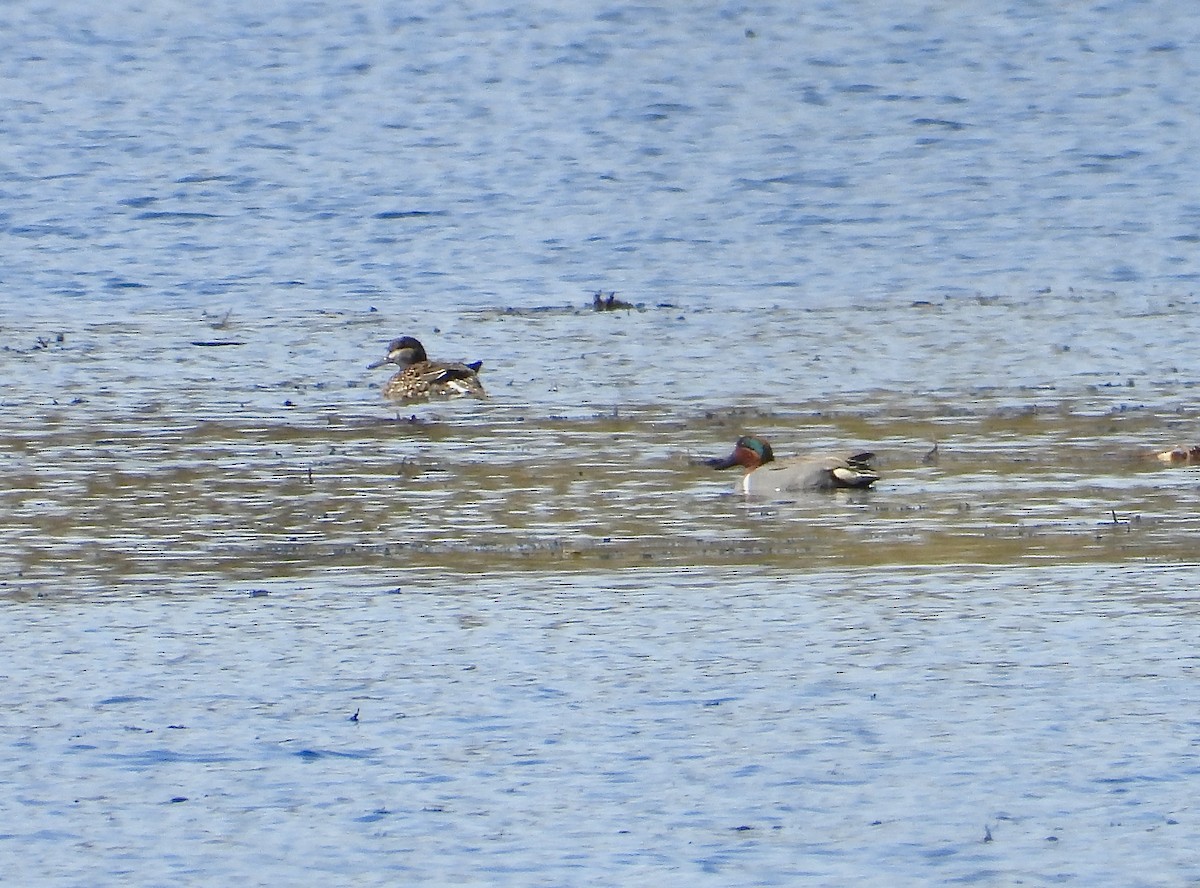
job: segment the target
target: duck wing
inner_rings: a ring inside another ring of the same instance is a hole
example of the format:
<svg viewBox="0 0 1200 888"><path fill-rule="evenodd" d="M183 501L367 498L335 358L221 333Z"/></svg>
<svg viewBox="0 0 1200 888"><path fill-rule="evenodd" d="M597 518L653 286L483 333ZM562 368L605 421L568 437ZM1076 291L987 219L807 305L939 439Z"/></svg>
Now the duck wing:
<svg viewBox="0 0 1200 888"><path fill-rule="evenodd" d="M843 488L864 489L874 484L881 477L868 466L872 453L861 453L849 458L832 455L821 455L768 464L747 475L747 492L817 491Z"/></svg>
<svg viewBox="0 0 1200 888"><path fill-rule="evenodd" d="M472 364L427 362L426 366L414 365L413 369L419 369L423 380L432 385L448 383L458 380L475 380L483 362L476 362Z"/></svg>
<svg viewBox="0 0 1200 888"><path fill-rule="evenodd" d="M482 361L471 364L430 362L424 365L415 365L410 370L419 369L421 374L421 386L437 397L454 397L463 396L482 397L486 394L478 376L479 370L482 366Z"/></svg>

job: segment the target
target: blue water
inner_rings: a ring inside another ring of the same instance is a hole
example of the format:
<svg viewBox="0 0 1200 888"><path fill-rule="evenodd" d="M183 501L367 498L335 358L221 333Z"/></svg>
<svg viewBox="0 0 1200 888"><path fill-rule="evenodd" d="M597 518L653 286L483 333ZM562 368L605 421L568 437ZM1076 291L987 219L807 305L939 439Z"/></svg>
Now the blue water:
<svg viewBox="0 0 1200 888"><path fill-rule="evenodd" d="M1196 469L1150 469L1124 453L1196 438L1196 252L1200 8L1186 3L610 4L183 2L13 3L0 5L0 610L7 630L0 702L0 882L24 885L244 884L1179 885L1200 880L1195 699ZM780 452L861 442L882 454L885 479L870 499L747 507L689 461L727 447L744 424L770 434ZM398 424L365 366L399 333L418 333L442 357L483 361L491 402ZM593 315L594 290L614 291L643 310ZM937 438L943 462L920 462Z"/></svg>
<svg viewBox="0 0 1200 888"><path fill-rule="evenodd" d="M1113 569L1014 569L982 579L968 571L914 571L864 577L853 572L657 571L475 579L450 590L422 573L395 574L396 588L352 586L334 577L206 596L128 596L7 610L8 636L21 644L6 654L1 779L6 787L0 865L6 885L194 884L813 885L1048 884L1173 886L1200 879L1195 809L1197 665L1192 649L1197 569Z"/></svg>
<svg viewBox="0 0 1200 888"><path fill-rule="evenodd" d="M468 304L542 304L605 286L635 299L844 300L1026 292L1048 287L1186 291L1196 280L1197 197L1188 172L1200 146L1193 96L1200 13L1187 4L1122 2L1057 5L900 4L869 12L845 2L787 5L457 4L132 3L106 5L10 3L0 12L0 73L6 85L0 128L6 294L16 303L66 294L93 299L134 288L143 300L357 304L366 299L444 307Z"/></svg>

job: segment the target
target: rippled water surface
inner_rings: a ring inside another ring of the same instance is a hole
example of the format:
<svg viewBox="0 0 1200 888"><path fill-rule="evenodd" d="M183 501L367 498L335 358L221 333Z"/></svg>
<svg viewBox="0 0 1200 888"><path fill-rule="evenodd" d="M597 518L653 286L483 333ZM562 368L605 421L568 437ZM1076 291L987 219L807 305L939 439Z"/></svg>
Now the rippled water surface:
<svg viewBox="0 0 1200 888"><path fill-rule="evenodd" d="M392 589L331 571L311 582L277 581L249 594L67 596L5 608L11 651L5 666L3 779L10 813L0 837L5 880L18 884L165 884L171 882L521 884L1188 884L1200 874L1195 814L1197 569L1124 565L1038 568L796 571L703 568L525 572L513 576L453 577L434 571L394 572Z"/></svg>
<svg viewBox="0 0 1200 888"><path fill-rule="evenodd" d="M1163 467L1153 451L1197 441L1197 194L1188 172L1200 147L1194 97L1200 11L1173 2L998 8L978 4L808 5L451 4L17 3L0 8L0 243L0 599L9 641L2 671L0 881L16 884L312 883L401 884L1185 884L1197 881L1195 655L1200 467ZM746 430L768 436L778 453L874 450L883 479L872 492L748 502L700 459L725 454ZM435 358L483 360L488 401L396 408L379 397L387 372L366 369L398 334L418 335ZM616 292L628 309L593 312L595 291Z"/></svg>

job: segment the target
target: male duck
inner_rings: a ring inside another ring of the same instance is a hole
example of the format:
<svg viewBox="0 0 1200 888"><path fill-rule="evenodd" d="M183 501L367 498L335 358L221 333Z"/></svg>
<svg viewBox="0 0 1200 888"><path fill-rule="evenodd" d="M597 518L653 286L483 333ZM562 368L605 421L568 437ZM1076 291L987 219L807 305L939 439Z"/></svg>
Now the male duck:
<svg viewBox="0 0 1200 888"><path fill-rule="evenodd" d="M484 398L486 393L478 377L483 362L461 363L430 361L421 343L415 337L405 336L394 340L389 344L384 358L369 365L368 369L374 369L388 363L396 364L400 369L383 387L383 396L404 403L469 397Z"/></svg>
<svg viewBox="0 0 1200 888"><path fill-rule="evenodd" d="M739 489L748 495L768 496L783 492L831 490L842 488L868 488L879 479L879 475L872 471L869 464L874 454L867 452L859 453L846 458L825 454L792 459L776 462L770 444L763 438L756 436L744 436L738 439L730 456L705 461L713 468L724 469L737 465L747 469L739 484Z"/></svg>

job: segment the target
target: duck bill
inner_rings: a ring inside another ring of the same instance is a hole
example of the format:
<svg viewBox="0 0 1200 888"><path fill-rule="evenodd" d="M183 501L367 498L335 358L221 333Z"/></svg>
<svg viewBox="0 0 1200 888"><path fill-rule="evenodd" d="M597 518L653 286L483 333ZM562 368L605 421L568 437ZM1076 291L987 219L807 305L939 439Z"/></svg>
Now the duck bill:
<svg viewBox="0 0 1200 888"><path fill-rule="evenodd" d="M730 468L740 464L735 458L732 453L729 456L721 458L712 458L704 461L710 468L721 470Z"/></svg>
<svg viewBox="0 0 1200 888"><path fill-rule="evenodd" d="M392 363L391 357L386 357L368 365L367 369L372 370L378 368L387 364Z"/></svg>

